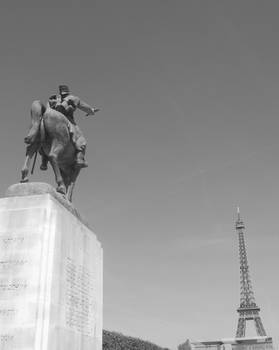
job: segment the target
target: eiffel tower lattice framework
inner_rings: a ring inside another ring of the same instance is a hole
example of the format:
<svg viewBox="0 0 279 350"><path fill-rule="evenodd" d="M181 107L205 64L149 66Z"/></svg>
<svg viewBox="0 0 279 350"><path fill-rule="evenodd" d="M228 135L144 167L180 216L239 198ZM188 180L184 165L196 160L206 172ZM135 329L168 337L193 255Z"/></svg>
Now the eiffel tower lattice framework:
<svg viewBox="0 0 279 350"><path fill-rule="evenodd" d="M236 310L239 314L237 329L236 338L244 338L246 329L246 320L254 320L254 324L256 329L257 336L267 336L261 320L259 313L260 309L256 304L249 272L249 268L245 243L244 235L244 231L245 227L243 221L241 220L239 207L237 213L238 214L238 218L236 222L236 230L238 234L239 244L240 270L240 307Z"/></svg>

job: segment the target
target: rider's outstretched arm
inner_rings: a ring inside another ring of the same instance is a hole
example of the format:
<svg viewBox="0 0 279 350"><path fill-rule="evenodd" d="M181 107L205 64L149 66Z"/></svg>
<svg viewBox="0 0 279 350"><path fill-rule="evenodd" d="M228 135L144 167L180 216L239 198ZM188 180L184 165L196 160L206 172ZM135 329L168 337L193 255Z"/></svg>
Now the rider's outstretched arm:
<svg viewBox="0 0 279 350"><path fill-rule="evenodd" d="M84 112L88 115L94 115L95 113L95 109L90 106L90 105L78 98L78 101L77 99L76 104L77 108Z"/></svg>

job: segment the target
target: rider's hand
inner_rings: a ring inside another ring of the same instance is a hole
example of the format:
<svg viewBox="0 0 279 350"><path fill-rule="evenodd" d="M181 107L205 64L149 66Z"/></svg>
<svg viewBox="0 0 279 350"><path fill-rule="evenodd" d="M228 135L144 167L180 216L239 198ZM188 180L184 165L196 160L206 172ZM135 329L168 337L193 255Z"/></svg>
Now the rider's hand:
<svg viewBox="0 0 279 350"><path fill-rule="evenodd" d="M93 115L91 116L96 115L94 114L100 110L97 108L91 108L93 109L89 112L91 113L87 113L86 116L88 116Z"/></svg>

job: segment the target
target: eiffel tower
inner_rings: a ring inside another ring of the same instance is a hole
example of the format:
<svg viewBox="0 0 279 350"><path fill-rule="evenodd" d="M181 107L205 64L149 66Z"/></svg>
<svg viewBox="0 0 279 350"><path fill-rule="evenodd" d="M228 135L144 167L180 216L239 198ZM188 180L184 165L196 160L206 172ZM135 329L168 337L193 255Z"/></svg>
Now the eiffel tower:
<svg viewBox="0 0 279 350"><path fill-rule="evenodd" d="M259 315L260 308L256 304L249 272L249 268L245 243L244 235L244 231L245 227L243 221L241 220L239 208L237 208L237 213L238 217L236 223L236 230L238 234L239 242L240 271L240 307L236 310L239 314L236 336L236 338L244 338L246 329L246 320L253 320L256 330L257 336L266 336L266 333Z"/></svg>

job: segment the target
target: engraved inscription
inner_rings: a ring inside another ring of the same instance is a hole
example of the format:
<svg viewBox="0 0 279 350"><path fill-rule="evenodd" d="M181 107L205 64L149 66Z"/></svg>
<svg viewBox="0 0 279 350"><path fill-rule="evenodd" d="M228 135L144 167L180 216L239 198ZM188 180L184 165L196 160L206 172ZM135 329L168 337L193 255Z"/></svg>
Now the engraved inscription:
<svg viewBox="0 0 279 350"><path fill-rule="evenodd" d="M27 281L25 280L14 280L9 282L5 280L0 280L0 293L8 291L8 292L19 291L25 290L27 287Z"/></svg>
<svg viewBox="0 0 279 350"><path fill-rule="evenodd" d="M75 264L72 259L68 258L66 260L66 316L66 325L71 328L85 335L90 336L94 335L94 301L92 275L84 266Z"/></svg>
<svg viewBox="0 0 279 350"><path fill-rule="evenodd" d="M7 317L11 317L15 315L16 311L15 309L0 309L0 318L1 316L4 317L2 316Z"/></svg>
<svg viewBox="0 0 279 350"><path fill-rule="evenodd" d="M14 339L14 335L8 334L0 334L0 342L4 342L4 343L13 341Z"/></svg>
<svg viewBox="0 0 279 350"><path fill-rule="evenodd" d="M11 269L15 267L19 267L25 265L27 262L27 260L22 259L18 259L16 260L0 260L0 271L7 270Z"/></svg>
<svg viewBox="0 0 279 350"><path fill-rule="evenodd" d="M21 244L23 243L25 238L22 236L10 237L12 236L1 236L0 238L0 242L5 246L10 246L12 244Z"/></svg>

